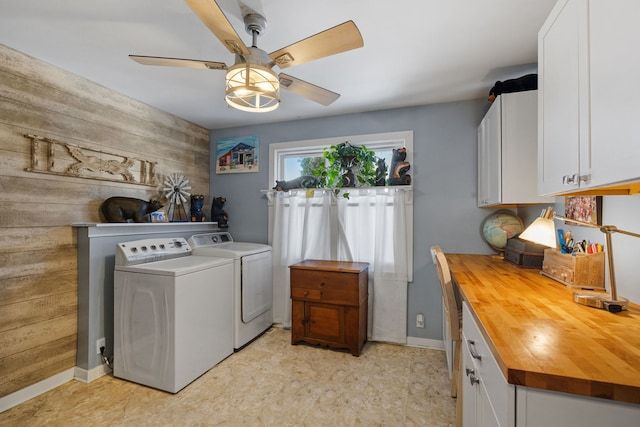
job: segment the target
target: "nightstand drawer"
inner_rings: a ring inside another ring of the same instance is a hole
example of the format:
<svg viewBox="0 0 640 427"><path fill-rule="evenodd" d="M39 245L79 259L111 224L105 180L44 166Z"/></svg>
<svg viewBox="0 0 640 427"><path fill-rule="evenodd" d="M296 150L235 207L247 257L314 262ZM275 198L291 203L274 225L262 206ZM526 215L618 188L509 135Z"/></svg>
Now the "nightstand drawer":
<svg viewBox="0 0 640 427"><path fill-rule="evenodd" d="M294 298L338 304L353 305L358 305L365 295L360 295L358 283L359 276L356 274L328 272L324 271L296 270L291 270L291 297Z"/></svg>
<svg viewBox="0 0 640 427"><path fill-rule="evenodd" d="M297 287L292 287L291 292L291 298L298 299L310 300L315 301L320 301L322 298L322 292L318 289L309 289Z"/></svg>

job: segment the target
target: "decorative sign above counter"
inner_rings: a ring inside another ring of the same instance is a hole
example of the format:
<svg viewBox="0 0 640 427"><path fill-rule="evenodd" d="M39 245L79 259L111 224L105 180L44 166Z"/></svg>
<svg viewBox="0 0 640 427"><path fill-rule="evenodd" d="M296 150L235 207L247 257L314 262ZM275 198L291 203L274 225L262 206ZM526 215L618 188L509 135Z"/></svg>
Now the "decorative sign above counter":
<svg viewBox="0 0 640 427"><path fill-rule="evenodd" d="M36 135L26 134L25 137L31 139L31 166L25 169L30 172L42 173L63 176L85 178L97 180L129 183L155 187L159 184L155 171L156 162L149 161L110 152L85 147Z"/></svg>

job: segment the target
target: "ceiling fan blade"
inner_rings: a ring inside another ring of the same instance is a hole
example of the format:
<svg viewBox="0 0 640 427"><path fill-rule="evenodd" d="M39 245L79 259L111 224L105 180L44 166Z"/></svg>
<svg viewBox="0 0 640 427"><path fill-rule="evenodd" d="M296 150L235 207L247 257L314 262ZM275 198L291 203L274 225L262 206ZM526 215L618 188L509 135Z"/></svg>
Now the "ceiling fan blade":
<svg viewBox="0 0 640 427"><path fill-rule="evenodd" d="M182 67L187 68L206 69L225 70L227 67L225 63L200 60L185 59L175 58L129 55L131 59L143 65L166 66Z"/></svg>
<svg viewBox="0 0 640 427"><path fill-rule="evenodd" d="M316 102L325 106L329 105L336 101L340 96L340 94L331 91L280 72L279 77L281 88L287 89L291 92Z"/></svg>
<svg viewBox="0 0 640 427"><path fill-rule="evenodd" d="M250 53L226 17L218 5L214 0L184 0L192 10L218 39L222 42L228 50L232 53L245 56Z"/></svg>
<svg viewBox="0 0 640 427"><path fill-rule="evenodd" d="M353 21L348 21L344 23L311 36L286 47L269 54L272 60L281 68L285 68L339 53L358 48L363 47L363 40L359 30Z"/></svg>

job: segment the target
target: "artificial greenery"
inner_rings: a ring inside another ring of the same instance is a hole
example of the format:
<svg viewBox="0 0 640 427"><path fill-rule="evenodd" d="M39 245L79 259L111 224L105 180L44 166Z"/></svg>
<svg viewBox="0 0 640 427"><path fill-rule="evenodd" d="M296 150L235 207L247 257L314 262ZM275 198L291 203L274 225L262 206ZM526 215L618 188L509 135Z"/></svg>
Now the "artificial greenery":
<svg viewBox="0 0 640 427"><path fill-rule="evenodd" d="M342 187L369 186L375 186L376 180L376 158L375 153L364 146L354 146L347 141L342 143L325 148L323 152L323 157L326 161L325 164L318 165L311 173L319 179L319 187L336 189L337 195ZM349 193L344 193L343 197L349 198Z"/></svg>

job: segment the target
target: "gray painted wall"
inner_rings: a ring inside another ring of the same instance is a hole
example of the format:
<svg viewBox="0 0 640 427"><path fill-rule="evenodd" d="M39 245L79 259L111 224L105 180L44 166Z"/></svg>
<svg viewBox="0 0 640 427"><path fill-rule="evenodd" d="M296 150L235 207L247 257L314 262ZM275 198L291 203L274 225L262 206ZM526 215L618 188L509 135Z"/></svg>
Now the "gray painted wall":
<svg viewBox="0 0 640 427"><path fill-rule="evenodd" d="M446 253L493 253L481 237L480 223L493 211L477 208L477 143L476 128L490 105L483 99L354 114L323 118L293 121L264 125L215 130L211 132L211 152L214 156L217 139L223 137L255 135L259 136L259 172L239 174L215 174L215 161L211 161L210 191L212 196L224 196L228 199L225 209L229 216L229 229L236 240L266 243L268 231L266 198L260 193L261 189L273 188L274 183L268 181L268 145L273 143L353 135L414 130L414 154L411 172L414 189L414 282L410 283L408 297L408 337L442 340L441 307L441 292L429 251L430 245L440 245ZM425 313L425 329L415 327L415 318L418 313Z"/></svg>

